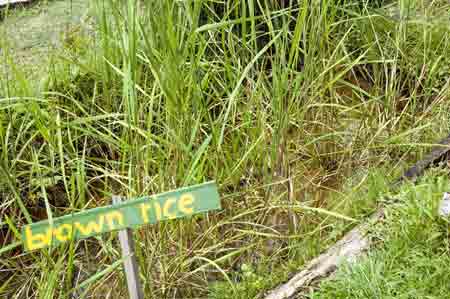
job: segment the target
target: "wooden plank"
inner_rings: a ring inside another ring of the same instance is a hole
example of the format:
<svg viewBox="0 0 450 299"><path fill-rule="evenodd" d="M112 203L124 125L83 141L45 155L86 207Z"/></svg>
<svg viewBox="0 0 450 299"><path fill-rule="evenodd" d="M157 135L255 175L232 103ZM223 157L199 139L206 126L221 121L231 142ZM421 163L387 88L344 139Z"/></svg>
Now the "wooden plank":
<svg viewBox="0 0 450 299"><path fill-rule="evenodd" d="M135 254L135 244L133 238L133 233L131 229L128 228L123 230L119 231L119 239L121 247L122 252L122 256L125 257L124 262L124 267L130 299L144 299L143 292L139 277L139 270L138 265ZM117 196L112 196L113 203L117 205L121 203L121 198Z"/></svg>
<svg viewBox="0 0 450 299"><path fill-rule="evenodd" d="M81 239L111 231L137 227L146 224L155 223L159 221L190 216L194 214L212 210L220 209L220 199L215 181L201 184L155 195L138 198L115 205L101 207L53 219L52 223L48 221L43 221L24 226L22 230L22 240L27 251L52 246L75 239Z"/></svg>
<svg viewBox="0 0 450 299"><path fill-rule="evenodd" d="M403 175L397 180L396 180L392 186L394 187L399 185L405 181L410 181L414 182L419 177L429 168L434 166L441 162L449 160L450 148L450 135L449 135L431 148L431 152L428 154L421 160L405 171Z"/></svg>
<svg viewBox="0 0 450 299"><path fill-rule="evenodd" d="M33 1L31 0L0 0L0 7L3 6L19 4L24 3L28 3Z"/></svg>

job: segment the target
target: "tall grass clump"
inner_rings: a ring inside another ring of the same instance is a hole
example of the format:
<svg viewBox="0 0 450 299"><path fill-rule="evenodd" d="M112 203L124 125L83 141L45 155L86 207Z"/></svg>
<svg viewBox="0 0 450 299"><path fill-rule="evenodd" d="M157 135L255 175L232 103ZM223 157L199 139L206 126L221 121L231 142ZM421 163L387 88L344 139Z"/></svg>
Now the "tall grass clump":
<svg viewBox="0 0 450 299"><path fill-rule="evenodd" d="M213 179L220 185L223 211L144 227L135 233L141 278L148 298L195 298L209 296L216 298L255 298L320 252L377 205L377 196L364 197L365 191L378 195L388 179L400 171L396 168L410 162L448 130L448 108L441 105L448 97L447 69L443 63L450 52L446 24L393 17L377 4L358 1L262 1L258 0L210 1L103 1L92 3L96 32L73 36L62 50L50 53L50 63L42 67L38 87L17 64L6 38L1 40L2 76L0 80L1 214L7 216L0 227L1 254L0 295L12 298L66 298L73 295L125 297L126 290L120 268L120 257L113 234L75 242L63 247L28 253L21 253L18 231L23 224L109 204L112 193L134 198ZM368 175L373 168L381 176Z"/></svg>

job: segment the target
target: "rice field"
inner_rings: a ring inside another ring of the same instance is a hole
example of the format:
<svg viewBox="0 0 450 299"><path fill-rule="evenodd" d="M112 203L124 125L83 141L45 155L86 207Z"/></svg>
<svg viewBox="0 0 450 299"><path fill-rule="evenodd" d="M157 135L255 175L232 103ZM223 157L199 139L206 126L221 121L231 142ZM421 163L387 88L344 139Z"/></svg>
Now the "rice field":
<svg viewBox="0 0 450 299"><path fill-rule="evenodd" d="M374 236L386 241L356 265L345 267L337 276L302 293L299 298L424 298L444 298L449 291L444 269L448 259L448 225L435 219L433 210L449 183L446 171L433 170L415 186L410 183L397 190L390 189L388 184L450 131L449 81L450 65L450 4L443 0L362 1L358 0L285 1L241 0L217 1L49 0L22 7L2 9L0 29L0 298L128 298L116 233L100 235L53 248L24 252L19 231L27 224L111 204L112 194L131 199L213 180L219 185L222 210L144 226L134 231L136 251L145 298L263 298L269 290L285 280L378 208L388 195L398 199L384 226L374 229Z"/></svg>

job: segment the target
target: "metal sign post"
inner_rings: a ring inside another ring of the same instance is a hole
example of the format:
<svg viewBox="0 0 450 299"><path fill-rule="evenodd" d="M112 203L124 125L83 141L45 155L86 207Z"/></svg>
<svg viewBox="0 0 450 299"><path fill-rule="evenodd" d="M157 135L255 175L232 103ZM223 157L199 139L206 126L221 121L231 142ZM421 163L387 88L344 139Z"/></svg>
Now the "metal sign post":
<svg viewBox="0 0 450 299"><path fill-rule="evenodd" d="M135 254L135 247L132 230L128 228L119 231L119 239L122 252L122 256L125 257L124 263L124 267L130 299L144 299L144 296L142 288L139 277L139 270ZM117 196L112 196L113 204L119 204L122 202L121 197Z"/></svg>

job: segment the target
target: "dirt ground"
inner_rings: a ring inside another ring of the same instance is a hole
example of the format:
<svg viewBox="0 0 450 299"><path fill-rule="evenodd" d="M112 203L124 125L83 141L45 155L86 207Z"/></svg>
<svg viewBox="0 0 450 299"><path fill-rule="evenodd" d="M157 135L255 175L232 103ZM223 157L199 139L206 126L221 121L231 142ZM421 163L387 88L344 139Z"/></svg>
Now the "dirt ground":
<svg viewBox="0 0 450 299"><path fill-rule="evenodd" d="M89 13L90 12L89 1L77 0L69 0L57 1L38 1L23 7L16 7L12 9L2 8L4 17L0 24L0 55L3 56L0 63L6 65L5 58L26 69L26 74L35 74L45 66L51 56L61 54L58 50L64 49L64 42L72 33L91 29L92 19Z"/></svg>

